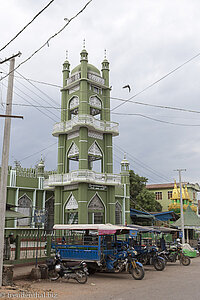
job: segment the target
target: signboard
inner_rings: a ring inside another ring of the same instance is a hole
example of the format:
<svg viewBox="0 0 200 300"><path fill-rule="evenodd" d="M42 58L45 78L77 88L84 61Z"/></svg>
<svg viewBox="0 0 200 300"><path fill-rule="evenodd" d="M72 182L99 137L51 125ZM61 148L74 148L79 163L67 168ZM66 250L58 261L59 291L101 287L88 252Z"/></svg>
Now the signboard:
<svg viewBox="0 0 200 300"><path fill-rule="evenodd" d="M37 223L45 223L46 213L46 211L44 210L35 209L34 216L34 222Z"/></svg>
<svg viewBox="0 0 200 300"><path fill-rule="evenodd" d="M179 237L182 238L183 236L183 232L181 230L179 233Z"/></svg>
<svg viewBox="0 0 200 300"><path fill-rule="evenodd" d="M130 230L129 234L131 238L132 237L136 237L137 236L137 232L139 231L136 230Z"/></svg>

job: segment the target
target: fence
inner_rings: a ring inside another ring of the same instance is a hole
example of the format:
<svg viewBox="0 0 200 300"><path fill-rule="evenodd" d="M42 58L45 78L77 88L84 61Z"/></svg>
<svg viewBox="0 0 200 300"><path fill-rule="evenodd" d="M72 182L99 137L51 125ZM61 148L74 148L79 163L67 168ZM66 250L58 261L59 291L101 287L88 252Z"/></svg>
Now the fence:
<svg viewBox="0 0 200 300"><path fill-rule="evenodd" d="M46 234L47 233L43 230L39 232L39 237L38 235L38 231L26 231L19 233L14 237L7 236L5 239L4 248L4 260L8 260L12 262L21 260L20 261L22 262L27 260L35 259L37 254L38 259L42 258L46 258L50 256L51 252L51 236Z"/></svg>

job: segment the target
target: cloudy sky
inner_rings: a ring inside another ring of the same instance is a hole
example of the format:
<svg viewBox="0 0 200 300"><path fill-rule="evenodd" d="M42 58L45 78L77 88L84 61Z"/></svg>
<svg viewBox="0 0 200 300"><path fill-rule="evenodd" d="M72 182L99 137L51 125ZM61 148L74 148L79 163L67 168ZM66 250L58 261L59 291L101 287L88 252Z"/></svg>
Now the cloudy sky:
<svg viewBox="0 0 200 300"><path fill-rule="evenodd" d="M104 57L104 49L107 49L107 57L110 63L110 80L112 87L111 97L116 98L128 99L141 91L200 52L200 41L198 35L200 31L200 21L199 17L200 1L178 0L123 0L93 0L88 6L85 11L70 23L63 32L50 41L49 46L46 46L27 62L20 67L15 74L13 105L13 114L24 115L24 120L12 119L10 158L10 164L14 165L15 160L20 161L23 167L33 167L40 160L41 152L45 158L46 170L56 169L57 159L57 139L51 135L53 126L60 118L59 109L51 108L38 108L23 105L38 105L52 107L59 107L61 97L60 88L23 80L20 76L30 79L62 86L62 64L65 59L66 50L68 50L71 69L79 64L80 54L85 39L90 62L101 70L101 63ZM122 115L112 114L112 120L120 123L120 135L114 139L114 158L115 172L119 172L119 164L125 150L132 169L141 175L148 177L150 183L159 183L170 182L179 175L173 169L182 168L188 169L182 175L183 181L199 182L200 130L200 119L198 113L192 113L169 109L159 108L128 102L117 109L113 109L123 101L111 99L111 105L114 112ZM131 100L137 102L199 111L200 79L200 55L192 61ZM55 0L21 35L0 53L1 60L21 50L22 56L16 59L16 66L25 60L55 33L66 24L65 18L71 19L88 1L82 0ZM0 49L41 10L49 1L39 0L10 0L6 1L0 0L0 26L1 30ZM6 100L7 77L0 82L0 113L5 112L3 104ZM1 134L0 151L2 147L4 119L0 117L0 130ZM1 77L8 71L8 64L0 64ZM131 85L131 92L121 88L127 84ZM148 118L153 118L167 123L163 123Z"/></svg>

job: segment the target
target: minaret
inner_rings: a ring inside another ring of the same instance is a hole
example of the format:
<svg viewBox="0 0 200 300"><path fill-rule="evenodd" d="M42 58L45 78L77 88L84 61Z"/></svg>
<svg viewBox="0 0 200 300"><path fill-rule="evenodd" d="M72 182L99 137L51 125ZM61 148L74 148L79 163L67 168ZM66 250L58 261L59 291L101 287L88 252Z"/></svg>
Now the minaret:
<svg viewBox="0 0 200 300"><path fill-rule="evenodd" d="M131 223L130 216L130 183L129 172L130 164L128 160L126 158L126 153L124 154L124 158L121 162L121 182L123 186L123 197L124 195L123 202L123 212L122 216L123 224L129 224Z"/></svg>
<svg viewBox="0 0 200 300"><path fill-rule="evenodd" d="M118 128L118 124L110 120L110 99L109 76L109 63L105 55L102 65L102 73L94 66L88 63L88 54L85 48L85 40L80 56L80 64L70 72L70 65L67 58L63 65L63 81L61 109L61 122L54 125L53 135L58 138L58 163L57 174L51 175L48 182L49 187L53 187L55 191L55 223L111 223L115 224L115 186L121 184L121 176L113 174L113 161L112 138L119 134Z"/></svg>

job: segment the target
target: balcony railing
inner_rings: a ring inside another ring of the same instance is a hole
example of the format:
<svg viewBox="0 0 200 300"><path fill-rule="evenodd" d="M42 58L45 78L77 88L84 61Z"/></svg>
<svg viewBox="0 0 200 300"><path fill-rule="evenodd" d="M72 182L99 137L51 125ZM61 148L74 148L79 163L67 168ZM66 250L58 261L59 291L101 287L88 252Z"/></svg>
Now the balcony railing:
<svg viewBox="0 0 200 300"><path fill-rule="evenodd" d="M119 130L118 126L119 126L117 122L104 121L96 119L92 116L88 115L84 114L86 115L78 115L76 116L72 119L68 121L64 122L60 122L55 124L53 130L53 136L58 136L59 134L63 134L68 133L75 130L82 126L86 126L89 128L94 129L100 132L105 133L112 133L113 135L114 136L119 135Z"/></svg>
<svg viewBox="0 0 200 300"><path fill-rule="evenodd" d="M97 184L104 185L117 185L121 184L121 175L117 174L97 173L93 171L89 170L76 170L78 171L73 171L69 173L63 174L53 174L49 176L49 179L44 180L44 189L47 189L56 186L63 186L81 182Z"/></svg>

